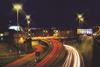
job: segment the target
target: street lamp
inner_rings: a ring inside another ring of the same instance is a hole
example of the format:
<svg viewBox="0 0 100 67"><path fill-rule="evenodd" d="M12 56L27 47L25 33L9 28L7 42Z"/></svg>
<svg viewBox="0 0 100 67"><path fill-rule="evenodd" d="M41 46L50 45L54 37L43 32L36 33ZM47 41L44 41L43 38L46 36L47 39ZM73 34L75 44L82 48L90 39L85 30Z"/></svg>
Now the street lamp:
<svg viewBox="0 0 100 67"><path fill-rule="evenodd" d="M17 36L18 34L18 30L21 30L19 24L19 13L22 9L22 4L16 3L14 4L13 5L13 10L17 12L17 18L16 16L17 24ZM21 51L20 51L18 47L18 55L19 55ZM18 39L17 42L18 44ZM18 45L17 44L17 46L18 46Z"/></svg>
<svg viewBox="0 0 100 67"><path fill-rule="evenodd" d="M30 15L26 15L26 19L29 20L30 20Z"/></svg>
<svg viewBox="0 0 100 67"><path fill-rule="evenodd" d="M27 42L26 47L28 53L29 53L33 51L32 45L31 32L30 24L31 22L31 16L30 15L26 15L25 20L26 18L27 24L27 37L26 44Z"/></svg>
<svg viewBox="0 0 100 67"><path fill-rule="evenodd" d="M82 27L80 25L84 23L85 21L83 15L84 14L77 14L77 18L79 22L79 27Z"/></svg>
<svg viewBox="0 0 100 67"><path fill-rule="evenodd" d="M77 14L78 19L79 18L82 18L84 16L81 14Z"/></svg>
<svg viewBox="0 0 100 67"><path fill-rule="evenodd" d="M13 11L14 9L17 13L17 18L16 16L17 22L18 27L19 25L19 20L18 16L19 18L19 13L22 9L22 4L16 3L14 4L13 5ZM20 29L19 28L19 30L20 30Z"/></svg>
<svg viewBox="0 0 100 67"><path fill-rule="evenodd" d="M28 27L28 31L27 29L28 35L30 35L30 19L31 21L30 15L26 15L26 19Z"/></svg>
<svg viewBox="0 0 100 67"><path fill-rule="evenodd" d="M29 25L30 23L30 15L26 15L27 24Z"/></svg>
<svg viewBox="0 0 100 67"><path fill-rule="evenodd" d="M77 14L77 19L78 17L79 23L80 23L84 22L84 19L83 14Z"/></svg>

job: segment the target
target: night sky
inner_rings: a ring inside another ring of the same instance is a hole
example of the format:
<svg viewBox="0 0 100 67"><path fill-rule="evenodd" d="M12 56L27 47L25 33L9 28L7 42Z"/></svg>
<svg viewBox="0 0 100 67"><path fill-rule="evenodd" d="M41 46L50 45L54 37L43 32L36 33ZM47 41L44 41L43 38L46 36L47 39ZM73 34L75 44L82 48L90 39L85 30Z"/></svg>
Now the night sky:
<svg viewBox="0 0 100 67"><path fill-rule="evenodd" d="M0 29L6 29L9 23L12 25L15 25L16 23L16 11L15 13L12 9L12 3L19 2L21 2L23 5L23 11L27 14L31 14L32 23L32 27L61 27L76 28L78 25L78 21L76 19L77 13L84 13L85 21L85 22L84 26L87 27L91 27L95 25L100 24L100 1L98 0L0 0ZM21 26L25 26L26 25L25 22L26 22L24 18L25 18L25 15L22 13L20 13L19 20Z"/></svg>

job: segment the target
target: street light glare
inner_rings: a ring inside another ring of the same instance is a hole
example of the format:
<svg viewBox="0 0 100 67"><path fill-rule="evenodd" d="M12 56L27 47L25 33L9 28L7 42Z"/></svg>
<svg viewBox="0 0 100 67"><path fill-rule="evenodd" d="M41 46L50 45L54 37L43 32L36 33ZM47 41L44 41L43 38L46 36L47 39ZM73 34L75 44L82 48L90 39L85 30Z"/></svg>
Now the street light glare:
<svg viewBox="0 0 100 67"><path fill-rule="evenodd" d="M27 21L27 24L30 24L30 21Z"/></svg>
<svg viewBox="0 0 100 67"><path fill-rule="evenodd" d="M82 14L78 14L77 16L78 18L82 18L84 16Z"/></svg>
<svg viewBox="0 0 100 67"><path fill-rule="evenodd" d="M26 19L29 20L30 19L30 15L26 15Z"/></svg>
<svg viewBox="0 0 100 67"><path fill-rule="evenodd" d="M18 11L22 10L22 4L15 3L17 4L13 4L13 9Z"/></svg>
<svg viewBox="0 0 100 67"><path fill-rule="evenodd" d="M84 14L77 14L77 17L79 21L79 23L81 23L85 21L83 15Z"/></svg>
<svg viewBox="0 0 100 67"><path fill-rule="evenodd" d="M80 18L80 21L83 22L84 22L84 18Z"/></svg>

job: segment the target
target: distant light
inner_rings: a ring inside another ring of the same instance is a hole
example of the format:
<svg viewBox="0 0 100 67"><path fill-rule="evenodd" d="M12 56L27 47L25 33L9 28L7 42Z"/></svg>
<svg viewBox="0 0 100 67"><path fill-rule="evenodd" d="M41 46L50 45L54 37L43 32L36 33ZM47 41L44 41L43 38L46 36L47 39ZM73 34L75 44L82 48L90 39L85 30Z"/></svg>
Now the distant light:
<svg viewBox="0 0 100 67"><path fill-rule="evenodd" d="M81 14L77 14L78 19L79 18L82 18L84 16Z"/></svg>
<svg viewBox="0 0 100 67"><path fill-rule="evenodd" d="M27 23L30 24L30 21L28 19Z"/></svg>
<svg viewBox="0 0 100 67"><path fill-rule="evenodd" d="M91 29L77 29L77 34L93 34L93 30Z"/></svg>
<svg viewBox="0 0 100 67"><path fill-rule="evenodd" d="M56 33L54 34L52 35L56 37L60 34Z"/></svg>
<svg viewBox="0 0 100 67"><path fill-rule="evenodd" d="M28 32L28 36L31 36L30 32L29 34Z"/></svg>
<svg viewBox="0 0 100 67"><path fill-rule="evenodd" d="M13 9L17 11L23 10L22 9L22 4L16 3L14 4L13 5Z"/></svg>
<svg viewBox="0 0 100 67"><path fill-rule="evenodd" d="M80 23L84 22L84 19L83 14L77 14L77 17Z"/></svg>
<svg viewBox="0 0 100 67"><path fill-rule="evenodd" d="M94 33L93 32L93 36L96 36L98 34Z"/></svg>
<svg viewBox="0 0 100 67"><path fill-rule="evenodd" d="M39 44L37 41L32 41L32 46L35 46Z"/></svg>
<svg viewBox="0 0 100 67"><path fill-rule="evenodd" d="M21 44L23 44L25 40L23 37L20 37L19 42Z"/></svg>
<svg viewBox="0 0 100 67"><path fill-rule="evenodd" d="M80 21L83 22L84 22L84 18L80 18Z"/></svg>
<svg viewBox="0 0 100 67"><path fill-rule="evenodd" d="M29 28L28 31L29 32L32 30Z"/></svg>
<svg viewBox="0 0 100 67"><path fill-rule="evenodd" d="M44 34L45 33L49 32L47 30L43 30Z"/></svg>
<svg viewBox="0 0 100 67"><path fill-rule="evenodd" d="M20 26L10 26L9 29L12 29L16 31L20 31L20 28L22 31L22 27L21 29Z"/></svg>
<svg viewBox="0 0 100 67"><path fill-rule="evenodd" d="M54 30L55 34L56 33L60 32L58 30Z"/></svg>
<svg viewBox="0 0 100 67"><path fill-rule="evenodd" d="M3 38L0 39L3 40Z"/></svg>
<svg viewBox="0 0 100 67"><path fill-rule="evenodd" d="M30 19L30 15L26 15L26 19L29 20Z"/></svg>
<svg viewBox="0 0 100 67"><path fill-rule="evenodd" d="M0 36L4 36L4 34L2 33L0 33Z"/></svg>

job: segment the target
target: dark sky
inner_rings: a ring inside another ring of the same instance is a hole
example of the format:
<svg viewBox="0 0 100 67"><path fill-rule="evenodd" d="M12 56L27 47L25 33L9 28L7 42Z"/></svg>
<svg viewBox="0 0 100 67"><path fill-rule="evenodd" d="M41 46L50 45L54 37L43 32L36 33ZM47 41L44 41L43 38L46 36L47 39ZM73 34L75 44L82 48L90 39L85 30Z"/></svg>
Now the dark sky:
<svg viewBox="0 0 100 67"><path fill-rule="evenodd" d="M98 0L0 0L0 27L1 29L5 29L9 23L7 22L12 21L11 25L16 24L16 12L12 11L12 3L16 2L20 2L23 3L23 9L27 14L31 14L32 22L32 26L35 27L54 27L52 26L61 27L67 27L74 28L78 26L78 21L76 21L76 14L79 13L84 13L85 21L85 26L90 27L94 25L100 24L100 1ZM20 15L20 25L25 26L25 19L24 19L25 17L22 12Z"/></svg>

